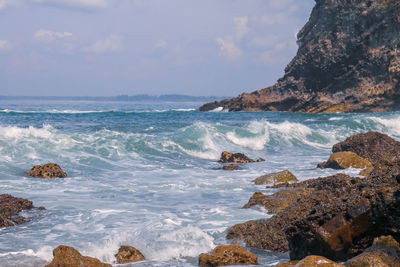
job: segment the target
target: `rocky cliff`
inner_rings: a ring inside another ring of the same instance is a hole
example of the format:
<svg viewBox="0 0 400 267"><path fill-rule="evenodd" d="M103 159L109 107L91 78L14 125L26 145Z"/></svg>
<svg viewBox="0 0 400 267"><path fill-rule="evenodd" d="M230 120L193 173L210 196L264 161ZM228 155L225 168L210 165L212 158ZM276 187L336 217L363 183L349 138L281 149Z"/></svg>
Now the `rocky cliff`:
<svg viewBox="0 0 400 267"><path fill-rule="evenodd" d="M273 86L250 93L244 93L235 98L205 104L198 110L207 111L222 107L230 111L252 110L263 111L320 112L360 112L400 110L400 0L316 0L316 4L308 21L298 34L298 41L299 48L297 54L285 69L285 75Z"/></svg>

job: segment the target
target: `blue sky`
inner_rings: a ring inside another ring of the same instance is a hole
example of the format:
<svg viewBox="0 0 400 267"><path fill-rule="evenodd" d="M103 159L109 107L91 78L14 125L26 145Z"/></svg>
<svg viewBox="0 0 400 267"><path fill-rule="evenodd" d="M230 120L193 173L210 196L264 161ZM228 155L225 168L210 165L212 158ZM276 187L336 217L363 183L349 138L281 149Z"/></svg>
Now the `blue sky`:
<svg viewBox="0 0 400 267"><path fill-rule="evenodd" d="M234 96L242 92L250 92L273 84L283 73L284 68L297 51L296 34L307 20L314 4L312 0L116 0L0 0L0 95L87 96L110 96L122 94L163 94L214 95Z"/></svg>

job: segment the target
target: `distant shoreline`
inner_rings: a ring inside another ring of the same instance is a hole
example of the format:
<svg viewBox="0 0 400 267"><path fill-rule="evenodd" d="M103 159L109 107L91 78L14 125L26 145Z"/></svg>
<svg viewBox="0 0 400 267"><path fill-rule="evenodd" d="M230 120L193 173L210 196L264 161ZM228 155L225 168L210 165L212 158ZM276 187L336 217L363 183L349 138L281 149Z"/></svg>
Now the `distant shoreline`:
<svg viewBox="0 0 400 267"><path fill-rule="evenodd" d="M145 94L141 95L134 95L130 96L126 95L111 96L107 97L95 96L0 96L0 100L37 100L60 101L110 101L140 101L163 102L200 102L215 101L230 98L230 96L194 96L174 94L156 95L150 95Z"/></svg>

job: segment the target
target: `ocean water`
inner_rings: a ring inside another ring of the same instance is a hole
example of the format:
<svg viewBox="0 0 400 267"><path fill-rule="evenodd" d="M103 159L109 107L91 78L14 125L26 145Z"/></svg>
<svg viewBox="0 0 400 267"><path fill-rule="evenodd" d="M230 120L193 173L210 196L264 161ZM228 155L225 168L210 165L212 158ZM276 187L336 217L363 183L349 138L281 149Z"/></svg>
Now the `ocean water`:
<svg viewBox="0 0 400 267"><path fill-rule="evenodd" d="M61 244L73 246L83 254L116 265L114 256L120 245L131 245L140 250L147 260L133 266L197 266L199 254L212 250L215 246L229 243L225 239L226 229L235 224L270 216L261 208L241 209L254 192L274 193L271 189L255 185L250 181L264 174L289 169L301 180L330 175L339 171L317 169L315 165L329 157L332 145L354 134L370 131L379 131L400 139L400 113L332 114L295 114L283 112L199 112L194 110L203 103L145 103L123 102L47 101L12 101L0 100L0 192L32 200L35 206L45 206L47 210L25 214L31 221L22 225L0 229L0 266L42 266L52 260L52 249ZM244 153L252 158L263 157L266 162L247 164L240 171L223 171L217 161L223 150ZM48 180L27 177L25 172L35 165L49 162L59 163L68 174L68 178ZM288 254L283 254L256 250L260 263L266 267L288 259ZM359 170L351 169L340 172L357 175Z"/></svg>

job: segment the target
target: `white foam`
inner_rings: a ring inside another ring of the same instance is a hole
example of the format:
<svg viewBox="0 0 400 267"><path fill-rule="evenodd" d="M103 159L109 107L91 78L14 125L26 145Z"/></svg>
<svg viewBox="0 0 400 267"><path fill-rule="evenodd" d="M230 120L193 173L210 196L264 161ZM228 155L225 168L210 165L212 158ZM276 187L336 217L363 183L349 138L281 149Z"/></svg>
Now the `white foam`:
<svg viewBox="0 0 400 267"><path fill-rule="evenodd" d="M372 117L371 119L376 122L382 125L388 130L388 134L391 135L393 135L400 136L400 117L398 117L387 119L375 117ZM380 130L384 130L382 129L377 129Z"/></svg>
<svg viewBox="0 0 400 267"><path fill-rule="evenodd" d="M214 109L208 112L221 112L225 109L222 107L218 107Z"/></svg>
<svg viewBox="0 0 400 267"><path fill-rule="evenodd" d="M52 252L53 250L54 249L49 246L44 246L35 251L36 250L30 249L19 251L3 253L0 253L0 257L12 256L19 255L23 255L31 257L37 257L42 259L46 261L51 261L51 260L53 257Z"/></svg>

